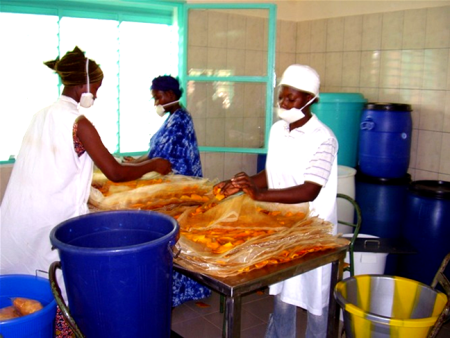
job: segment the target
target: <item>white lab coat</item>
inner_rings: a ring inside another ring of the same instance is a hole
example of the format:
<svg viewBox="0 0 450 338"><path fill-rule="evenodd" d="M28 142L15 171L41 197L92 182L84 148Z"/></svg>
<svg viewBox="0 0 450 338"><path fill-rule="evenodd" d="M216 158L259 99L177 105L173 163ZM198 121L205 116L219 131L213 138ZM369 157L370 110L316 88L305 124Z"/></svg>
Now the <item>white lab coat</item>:
<svg viewBox="0 0 450 338"><path fill-rule="evenodd" d="M333 231L335 235L337 222L336 205L337 183L337 141L332 131L321 122L314 115L305 125L290 132L288 124L283 121L279 121L273 125L270 134L268 153L266 165L266 170L269 188L278 189L304 184L305 180L315 182L323 186L317 198L310 203L311 215L315 215L336 225ZM314 315L322 315L322 309L328 305L331 270L331 265L330 264L270 286L270 294L275 295L280 294L282 301L304 308ZM317 170L318 175L305 174L309 169L311 162L321 144L330 140L336 145L330 173Z"/></svg>
<svg viewBox="0 0 450 338"><path fill-rule="evenodd" d="M86 152L80 157L75 153L73 139L73 126L76 118L80 116L77 106L77 102L67 96L61 96L54 104L36 113L23 139L21 148L14 165L1 207L1 255L0 274L36 274L36 270L48 271L50 264L58 260L58 254L56 250L52 250L49 236L52 229L60 223L68 219L88 212L87 201L88 201L93 170L93 162Z"/></svg>

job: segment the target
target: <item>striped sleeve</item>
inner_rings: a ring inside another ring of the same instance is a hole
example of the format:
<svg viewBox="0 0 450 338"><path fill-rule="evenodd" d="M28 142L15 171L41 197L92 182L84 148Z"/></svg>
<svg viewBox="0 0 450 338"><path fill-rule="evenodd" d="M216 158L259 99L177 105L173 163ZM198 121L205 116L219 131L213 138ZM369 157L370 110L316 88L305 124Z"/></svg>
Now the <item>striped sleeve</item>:
<svg viewBox="0 0 450 338"><path fill-rule="evenodd" d="M304 180L316 183L323 186L327 183L331 170L334 161L337 154L337 140L334 138L330 138L319 146L310 163L309 167L305 170Z"/></svg>

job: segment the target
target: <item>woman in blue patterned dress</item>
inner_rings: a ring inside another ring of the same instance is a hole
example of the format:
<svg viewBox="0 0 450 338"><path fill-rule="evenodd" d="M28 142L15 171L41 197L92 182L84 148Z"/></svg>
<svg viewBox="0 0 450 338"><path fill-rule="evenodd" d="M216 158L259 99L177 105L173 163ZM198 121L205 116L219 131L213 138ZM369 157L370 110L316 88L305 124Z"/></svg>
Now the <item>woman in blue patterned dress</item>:
<svg viewBox="0 0 450 338"><path fill-rule="evenodd" d="M177 79L170 76L160 76L152 80L151 92L153 97L157 113L163 117L166 113L170 114L157 132L152 137L150 141L150 152L134 162L158 157L166 159L171 163L173 172L177 174L189 176L202 177L202 171L199 151L193 122L191 116L185 108L180 105L179 101L183 91ZM180 273L174 271L173 276L173 299L172 306L175 307L187 301L205 298L210 296L211 292L209 289Z"/></svg>
<svg viewBox="0 0 450 338"><path fill-rule="evenodd" d="M202 177L202 171L199 151L193 122L191 117L187 110L179 104L179 100L182 94L182 90L177 79L170 76L161 76L153 79L151 89L155 104L157 108L157 113L163 116L167 112L170 114L158 131L154 134L150 141L150 150L148 154L148 158L162 157L170 161L172 165L172 169L174 173L188 176Z"/></svg>

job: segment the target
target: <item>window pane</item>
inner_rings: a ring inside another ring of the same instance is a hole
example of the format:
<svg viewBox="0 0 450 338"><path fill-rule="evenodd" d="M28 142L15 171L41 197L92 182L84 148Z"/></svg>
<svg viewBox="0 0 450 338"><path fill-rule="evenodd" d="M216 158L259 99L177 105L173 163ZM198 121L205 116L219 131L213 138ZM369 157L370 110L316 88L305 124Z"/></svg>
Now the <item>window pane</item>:
<svg viewBox="0 0 450 338"><path fill-rule="evenodd" d="M42 62L55 59L58 54L57 46L58 42L58 18L54 16L0 13L0 43L2 51L0 55L0 72L2 79L0 83L0 109L1 113L0 124L0 161L8 161L11 155L17 155L22 139L32 117L37 111L54 102L58 96L58 77Z"/></svg>
<svg viewBox="0 0 450 338"><path fill-rule="evenodd" d="M268 11L252 9L246 10L198 10L190 9L189 14L188 61L188 73L196 72L200 75L216 75L216 71L225 69L235 76L267 76L268 24Z"/></svg>
<svg viewBox="0 0 450 338"><path fill-rule="evenodd" d="M150 137L157 131L164 119L158 116L155 111L150 89L152 79L158 76L169 74L177 77L178 63L178 34L175 26L140 23L122 22L120 26L120 113L120 152L148 152Z"/></svg>
<svg viewBox="0 0 450 338"><path fill-rule="evenodd" d="M148 150L149 140L165 119L158 116L154 110L150 89L151 82L154 77L167 74L178 76L178 27L165 24L121 22L114 20L78 18L23 14L0 13L0 30L11 34L0 34L0 42L3 50L9 52L0 54L0 70L2 75L0 108L3 114L0 126L0 161L6 161L18 152L21 141L32 115L40 109L53 103L58 97L62 88L57 75L42 63L63 55L77 46L86 52L86 56L93 59L100 64L105 76L93 107L86 109L80 108L96 127L105 145L111 153L124 152L144 152Z"/></svg>
<svg viewBox="0 0 450 338"><path fill-rule="evenodd" d="M265 84L261 83L208 82L188 81L188 109L193 117L199 146L249 148L259 148L264 147L265 123Z"/></svg>
<svg viewBox="0 0 450 338"><path fill-rule="evenodd" d="M60 22L60 50L62 55L76 46L86 52L86 56L94 60L99 63L104 73L104 78L102 85L97 94L98 98L90 109L83 109L83 113L92 121L99 133L103 142L110 152L116 152L118 145L117 137L118 133L118 94L119 82L118 78L119 68L118 60L119 56L118 25L118 21L108 20L104 20L73 18L63 17Z"/></svg>

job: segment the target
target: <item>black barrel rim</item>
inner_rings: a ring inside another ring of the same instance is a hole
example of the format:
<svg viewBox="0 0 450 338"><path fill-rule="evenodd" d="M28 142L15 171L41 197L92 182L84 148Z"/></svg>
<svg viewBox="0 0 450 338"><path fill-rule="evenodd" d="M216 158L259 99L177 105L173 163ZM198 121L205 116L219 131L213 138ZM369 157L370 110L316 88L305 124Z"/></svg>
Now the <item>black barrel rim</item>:
<svg viewBox="0 0 450 338"><path fill-rule="evenodd" d="M364 109L371 110L391 111L394 112L406 112L404 111L411 112L412 108L410 104L397 103L377 102L370 102L366 104L365 103Z"/></svg>
<svg viewBox="0 0 450 338"><path fill-rule="evenodd" d="M439 180L420 180L411 182L408 188L409 191L416 195L438 199L450 199L450 182Z"/></svg>
<svg viewBox="0 0 450 338"><path fill-rule="evenodd" d="M406 185L410 183L411 181L411 175L407 173L401 177L397 178L387 178L370 176L365 174L363 174L358 168L356 176L355 174L355 179L360 182L376 184L389 185Z"/></svg>

